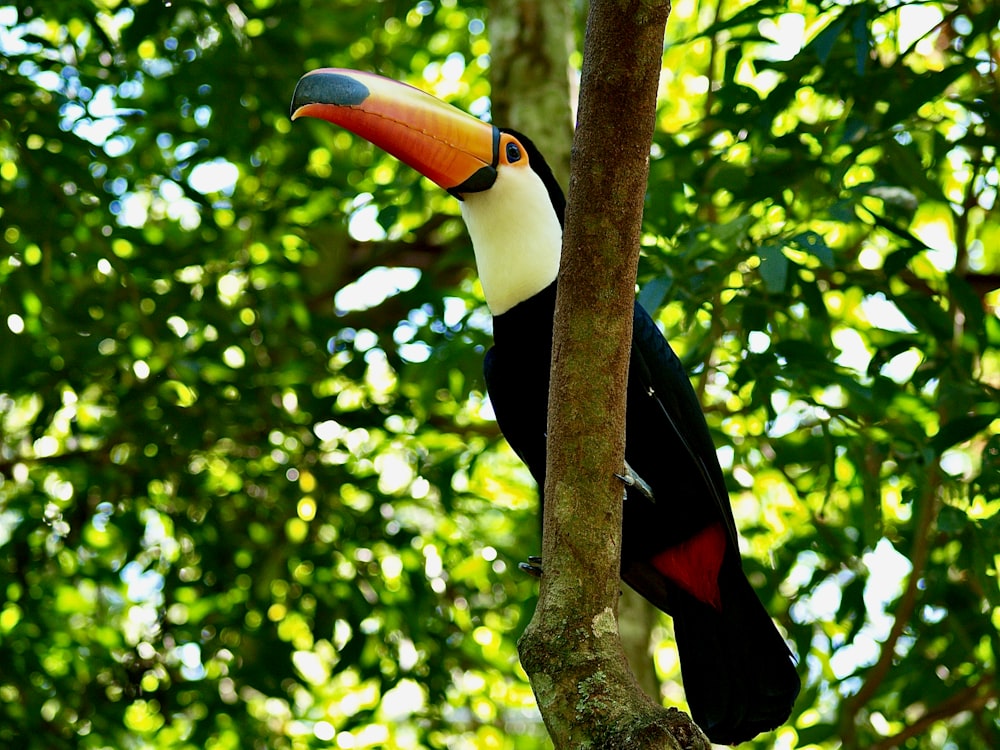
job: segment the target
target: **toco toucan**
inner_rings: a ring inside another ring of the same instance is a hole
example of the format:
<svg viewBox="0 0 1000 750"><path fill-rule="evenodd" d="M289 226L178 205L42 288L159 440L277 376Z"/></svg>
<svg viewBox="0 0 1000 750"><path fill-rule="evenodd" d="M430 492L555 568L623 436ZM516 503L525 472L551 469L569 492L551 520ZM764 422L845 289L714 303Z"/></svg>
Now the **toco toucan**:
<svg viewBox="0 0 1000 750"><path fill-rule="evenodd" d="M781 725L789 716L800 685L789 649L753 590L742 569L735 524L721 468L699 403L684 368L648 314L636 303L627 395L626 460L632 472L647 483L652 500L628 488L624 513L621 577L673 620L686 694L693 718L713 742L734 744ZM483 292L494 319L494 344L484 359L485 380L499 426L512 448L526 463L540 488L544 487L547 410L557 272L561 253L565 197L542 156L525 135L485 123L415 88L373 74L339 69L319 69L302 76L293 95L291 117L319 117L344 127L400 159L458 198L471 239Z"/></svg>

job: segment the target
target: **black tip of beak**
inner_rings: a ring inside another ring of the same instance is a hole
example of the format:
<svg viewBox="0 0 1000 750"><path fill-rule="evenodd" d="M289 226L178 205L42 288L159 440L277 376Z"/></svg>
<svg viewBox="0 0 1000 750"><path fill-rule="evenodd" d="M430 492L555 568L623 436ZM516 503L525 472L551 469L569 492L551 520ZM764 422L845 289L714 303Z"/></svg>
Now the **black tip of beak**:
<svg viewBox="0 0 1000 750"><path fill-rule="evenodd" d="M362 103L370 94L369 89L358 80L344 74L320 71L304 75L297 84L293 96L289 114L294 117L297 110L309 104L325 104L339 106L353 106Z"/></svg>

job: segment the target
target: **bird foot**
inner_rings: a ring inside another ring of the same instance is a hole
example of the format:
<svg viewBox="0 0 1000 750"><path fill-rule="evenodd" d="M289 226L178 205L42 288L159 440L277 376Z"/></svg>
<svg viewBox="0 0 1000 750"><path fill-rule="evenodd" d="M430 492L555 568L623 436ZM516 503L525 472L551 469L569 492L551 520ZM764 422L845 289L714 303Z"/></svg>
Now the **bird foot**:
<svg viewBox="0 0 1000 750"><path fill-rule="evenodd" d="M615 476L623 482L627 488L631 488L636 490L643 496L652 502L656 501L652 489L648 483L644 480L625 462L625 474L615 474Z"/></svg>
<svg viewBox="0 0 1000 750"><path fill-rule="evenodd" d="M539 556L529 556L526 562L520 562L517 567L523 572L535 578L541 578L542 574L542 558Z"/></svg>

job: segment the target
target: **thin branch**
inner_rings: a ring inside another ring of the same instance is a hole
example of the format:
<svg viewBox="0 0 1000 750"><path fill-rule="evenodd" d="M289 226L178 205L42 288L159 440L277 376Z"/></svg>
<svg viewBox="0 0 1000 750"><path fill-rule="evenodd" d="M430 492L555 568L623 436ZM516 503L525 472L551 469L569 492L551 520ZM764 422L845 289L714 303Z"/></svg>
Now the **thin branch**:
<svg viewBox="0 0 1000 750"><path fill-rule="evenodd" d="M995 681L995 675L990 674L983 677L974 684L950 697L934 707L925 711L917 720L895 735L880 741L870 746L869 750L888 750L899 747L909 738L919 736L934 724L966 711L979 712L1000 697L1000 690L995 686L983 693L982 687Z"/></svg>
<svg viewBox="0 0 1000 750"><path fill-rule="evenodd" d="M895 617L888 636L882 644L878 660L867 673L864 684L856 694L844 702L841 724L841 732L844 748L857 748L857 717L861 710L873 697L890 672L896 653L897 644L911 620L919 599L920 583L928 562L934 527L941 504L938 495L940 483L939 471L936 464L928 470L928 484L921 500L921 504L915 528L910 558L912 567L905 589L895 608Z"/></svg>

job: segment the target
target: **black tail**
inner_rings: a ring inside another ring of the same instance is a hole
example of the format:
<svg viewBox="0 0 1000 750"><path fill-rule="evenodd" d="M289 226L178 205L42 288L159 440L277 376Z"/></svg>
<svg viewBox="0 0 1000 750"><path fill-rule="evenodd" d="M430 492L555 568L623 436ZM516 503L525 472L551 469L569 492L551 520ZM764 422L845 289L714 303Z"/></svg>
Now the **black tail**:
<svg viewBox="0 0 1000 750"><path fill-rule="evenodd" d="M739 566L728 561L720 573L722 612L683 593L672 597L671 609L685 692L693 719L714 743L735 744L749 740L758 734L778 727L788 719L800 687L800 681L788 648Z"/></svg>

